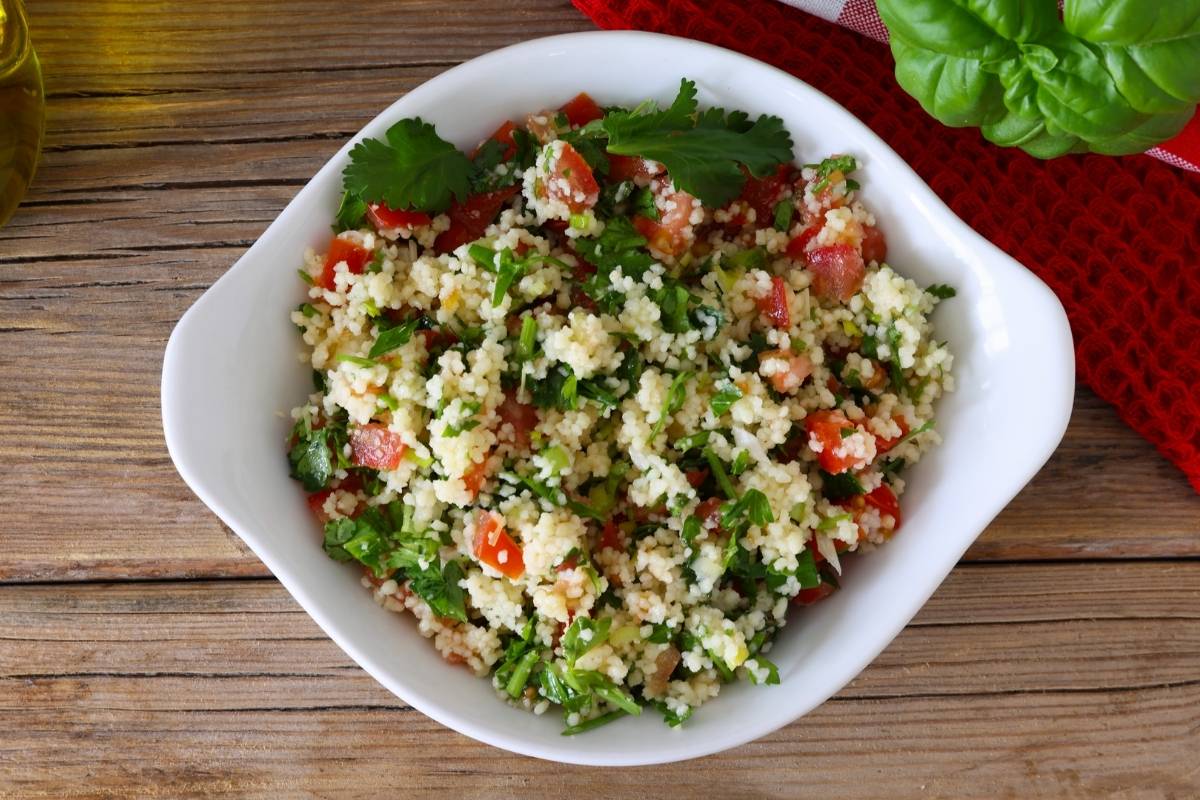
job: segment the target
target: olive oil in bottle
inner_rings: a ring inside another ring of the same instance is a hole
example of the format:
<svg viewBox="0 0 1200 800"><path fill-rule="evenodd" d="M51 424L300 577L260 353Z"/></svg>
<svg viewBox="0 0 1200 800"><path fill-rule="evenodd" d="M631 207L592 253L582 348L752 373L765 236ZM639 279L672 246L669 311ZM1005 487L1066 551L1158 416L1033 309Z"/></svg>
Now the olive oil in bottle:
<svg viewBox="0 0 1200 800"><path fill-rule="evenodd" d="M0 226L5 223L16 208L33 176L40 148L44 125L44 98L40 68L28 35L25 13L20 0L0 0Z"/></svg>

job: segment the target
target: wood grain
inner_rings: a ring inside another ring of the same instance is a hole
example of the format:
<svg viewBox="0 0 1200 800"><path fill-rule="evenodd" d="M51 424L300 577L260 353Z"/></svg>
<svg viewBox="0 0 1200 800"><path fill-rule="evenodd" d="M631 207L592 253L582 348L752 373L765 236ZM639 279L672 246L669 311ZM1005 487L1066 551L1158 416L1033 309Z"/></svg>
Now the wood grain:
<svg viewBox="0 0 1200 800"><path fill-rule="evenodd" d="M175 320L234 262L343 141L392 101L455 63L526 38L592 28L565 0L405 0L339 3L317 0L170 2L26 0L47 80L48 130L44 157L29 197L0 239L0 551L0 797L375 797L389 790L405 796L622 796L1022 798L1039 797L1195 798L1200 787L1200 502L1179 473L1083 388L1063 444L1044 469L986 531L915 621L858 679L806 718L751 745L688 764L615 771L563 767L506 754L456 735L402 704L349 662L176 476L163 444L158 403L162 351Z"/></svg>
<svg viewBox="0 0 1200 800"><path fill-rule="evenodd" d="M352 665L273 581L7 587L0 595L0 722L13 732L0 750L0 773L18 797L53 793L64 784L82 787L77 796L106 796L152 783L164 794L217 793L251 798L298 791L368 797L381 783L474 798L524 790L546 795L600 789L654 797L721 784L740 796L788 796L801 774L806 793L904 797L1023 797L1033 775L1042 795L1093 797L1105 794L1183 798L1200 790L1193 756L1200 744L1200 564L1115 563L1082 565L970 565L956 571L907 630L857 680L815 713L759 742L689 764L612 772L547 764L478 746L415 713Z"/></svg>

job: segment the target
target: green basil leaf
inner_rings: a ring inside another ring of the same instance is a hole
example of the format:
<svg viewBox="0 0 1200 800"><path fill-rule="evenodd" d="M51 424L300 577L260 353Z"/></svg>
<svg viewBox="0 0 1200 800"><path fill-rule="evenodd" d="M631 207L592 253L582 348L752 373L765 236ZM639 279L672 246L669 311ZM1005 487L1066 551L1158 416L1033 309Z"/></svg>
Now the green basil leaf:
<svg viewBox="0 0 1200 800"><path fill-rule="evenodd" d="M1200 8L1195 1L1156 3L1149 7L1144 0L1066 0L1063 7L1063 24L1070 33L1092 42L1107 42L1119 44L1135 44L1194 36L1200 36Z"/></svg>

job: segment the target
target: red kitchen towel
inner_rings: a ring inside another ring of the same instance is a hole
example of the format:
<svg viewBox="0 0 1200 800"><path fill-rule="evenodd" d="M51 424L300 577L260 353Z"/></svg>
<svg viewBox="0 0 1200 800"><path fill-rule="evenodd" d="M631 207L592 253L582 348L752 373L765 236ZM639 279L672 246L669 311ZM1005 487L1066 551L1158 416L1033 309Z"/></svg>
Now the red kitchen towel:
<svg viewBox="0 0 1200 800"><path fill-rule="evenodd" d="M1149 158L1087 155L1039 161L1018 150L991 146L976 130L943 128L896 84L889 50L863 41L857 34L770 0L572 0L602 28L649 30L693 38L737 50L785 69L839 101L889 143L967 223L1035 272L1053 288L1066 308L1075 337L1078 376L1187 475L1193 487L1200 493L1200 266L1200 176Z"/></svg>
<svg viewBox="0 0 1200 800"><path fill-rule="evenodd" d="M779 0L787 4L885 43L889 37L888 31L881 19L874 0ZM1200 108L1180 134L1173 139L1149 150L1147 154L1184 169L1200 172Z"/></svg>

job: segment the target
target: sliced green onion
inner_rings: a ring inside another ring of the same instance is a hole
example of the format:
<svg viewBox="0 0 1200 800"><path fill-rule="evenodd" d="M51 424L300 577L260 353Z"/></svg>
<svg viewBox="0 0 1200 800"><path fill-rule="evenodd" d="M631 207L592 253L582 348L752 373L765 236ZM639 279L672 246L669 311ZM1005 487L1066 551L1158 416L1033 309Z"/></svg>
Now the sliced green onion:
<svg viewBox="0 0 1200 800"><path fill-rule="evenodd" d="M583 214L571 214L569 220L569 224L572 229L579 230L585 230L589 224L589 220L587 216Z"/></svg>
<svg viewBox="0 0 1200 800"><path fill-rule="evenodd" d="M675 442L673 446L679 453L685 453L694 448L705 446L708 442L712 431L703 430L698 432L682 437Z"/></svg>
<svg viewBox="0 0 1200 800"><path fill-rule="evenodd" d="M345 354L340 354L336 356L335 360L339 362L347 362L355 364L359 366L368 367L376 366L376 362L369 358Z"/></svg>
<svg viewBox="0 0 1200 800"><path fill-rule="evenodd" d="M533 667L539 657L539 653L535 650L525 653L517 663L505 687L506 692L514 699L519 697L527 682Z"/></svg>
<svg viewBox="0 0 1200 800"><path fill-rule="evenodd" d="M519 360L524 361L532 360L536 345L536 338L538 327L536 319L531 314L527 314L522 317L522 325L518 341L517 350L517 356Z"/></svg>
<svg viewBox="0 0 1200 800"><path fill-rule="evenodd" d="M839 514L821 520L816 527L817 530L829 530L834 528L842 521L852 519L852 515L848 513L844 514Z"/></svg>
<svg viewBox="0 0 1200 800"><path fill-rule="evenodd" d="M314 285L314 279L306 270L302 269L296 269L299 276L304 282L310 286Z"/></svg>
<svg viewBox="0 0 1200 800"><path fill-rule="evenodd" d="M569 465L569 455L563 447L555 445L544 450L541 454L550 466L552 474L558 475L564 471Z"/></svg>
<svg viewBox="0 0 1200 800"><path fill-rule="evenodd" d="M478 243L474 243L468 246L468 254L479 267L487 271L491 272L495 271L495 260L496 252L489 247L483 245Z"/></svg>
<svg viewBox="0 0 1200 800"><path fill-rule="evenodd" d="M433 465L434 459L429 456L423 457L417 454L416 449L410 448L405 451L405 458L423 468L427 468Z"/></svg>

